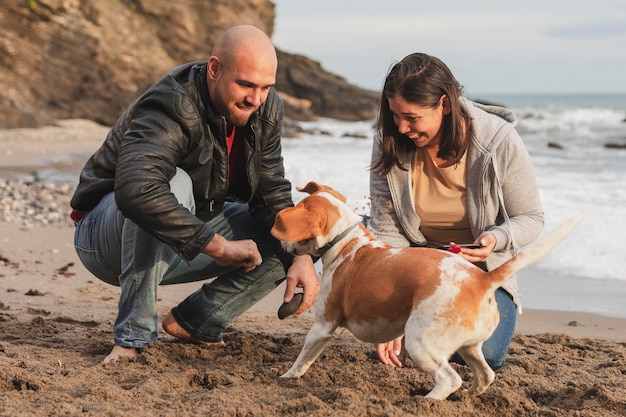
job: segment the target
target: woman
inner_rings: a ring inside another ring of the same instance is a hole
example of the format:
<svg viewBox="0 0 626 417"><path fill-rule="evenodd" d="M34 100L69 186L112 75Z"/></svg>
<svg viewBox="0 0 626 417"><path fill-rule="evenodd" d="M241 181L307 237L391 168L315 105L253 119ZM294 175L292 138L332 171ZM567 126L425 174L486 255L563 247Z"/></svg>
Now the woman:
<svg viewBox="0 0 626 417"><path fill-rule="evenodd" d="M514 128L518 119L508 110L500 107L480 105L462 97L462 88L446 65L438 58L415 52L393 66L385 79L378 116L378 132L373 146L370 183L371 201L371 218L368 226L377 237L396 246L440 246L445 243L479 243L479 248L461 248L459 255L488 271L497 267L513 256L516 251L536 239L542 230L544 219L531 161L520 137ZM521 306L516 278L512 277L497 291L496 298L500 314L500 323L492 336L482 345L487 363L495 370L502 366L515 328L517 306ZM399 358L401 338L377 346L378 357L385 364L401 366ZM451 360L462 363L462 359L456 354Z"/></svg>

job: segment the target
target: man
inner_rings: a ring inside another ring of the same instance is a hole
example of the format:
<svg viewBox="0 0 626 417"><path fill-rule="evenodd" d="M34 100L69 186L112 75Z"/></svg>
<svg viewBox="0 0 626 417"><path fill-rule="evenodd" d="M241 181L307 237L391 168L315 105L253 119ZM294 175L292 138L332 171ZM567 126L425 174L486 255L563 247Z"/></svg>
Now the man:
<svg viewBox="0 0 626 417"><path fill-rule="evenodd" d="M284 176L280 140L283 116L283 106L274 89L277 66L276 52L268 36L255 26L243 25L230 28L218 39L208 61L185 64L175 69L157 82L126 110L82 170L79 184L71 201L72 217L76 222L75 248L84 266L101 280L120 287L121 291L114 333L115 346L102 363L137 355L137 350L158 338L156 300L158 285L197 281L215 277L172 309L161 324L169 334L187 341L208 345L223 345L222 332L229 323L286 279L285 302L290 301L297 287L304 288L304 297L296 315L311 307L319 290L319 282L310 257L286 255L270 233L277 212L292 205L290 182Z"/></svg>

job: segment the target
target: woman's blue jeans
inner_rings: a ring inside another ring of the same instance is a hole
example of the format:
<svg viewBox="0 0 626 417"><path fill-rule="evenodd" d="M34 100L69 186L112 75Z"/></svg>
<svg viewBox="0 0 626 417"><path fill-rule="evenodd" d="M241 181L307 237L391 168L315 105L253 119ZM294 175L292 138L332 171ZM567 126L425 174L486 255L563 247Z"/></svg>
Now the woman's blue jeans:
<svg viewBox="0 0 626 417"><path fill-rule="evenodd" d="M114 341L119 346L139 348L158 338L158 318L156 304L158 286L211 279L171 310L175 319L182 327L199 340L210 342L222 341L222 332L237 317L278 286L286 278L284 267L274 252L268 236L262 232L250 215L246 204L226 203L222 212L207 222L217 233L230 240L251 239L255 241L263 258L262 264L252 271L246 273L240 268L218 266L214 259L204 254L199 255L191 261L185 261L167 245L143 230L130 220L125 218L117 208L113 193L109 193L77 223L75 234L75 249L81 261L90 272L103 281L120 287L121 291L114 331ZM179 169L170 183L171 189L180 203L194 213L195 209L191 179L185 172Z"/></svg>

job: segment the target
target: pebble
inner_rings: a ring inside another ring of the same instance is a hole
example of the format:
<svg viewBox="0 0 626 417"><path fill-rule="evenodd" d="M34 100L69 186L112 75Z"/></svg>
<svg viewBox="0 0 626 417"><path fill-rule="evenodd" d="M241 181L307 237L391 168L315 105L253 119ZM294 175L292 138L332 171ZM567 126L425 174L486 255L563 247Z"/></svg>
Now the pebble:
<svg viewBox="0 0 626 417"><path fill-rule="evenodd" d="M70 210L69 202L74 191L74 187L65 183L60 184L17 180L0 179L0 222L17 223L27 227L38 225L64 225L73 226L73 222L69 217Z"/></svg>

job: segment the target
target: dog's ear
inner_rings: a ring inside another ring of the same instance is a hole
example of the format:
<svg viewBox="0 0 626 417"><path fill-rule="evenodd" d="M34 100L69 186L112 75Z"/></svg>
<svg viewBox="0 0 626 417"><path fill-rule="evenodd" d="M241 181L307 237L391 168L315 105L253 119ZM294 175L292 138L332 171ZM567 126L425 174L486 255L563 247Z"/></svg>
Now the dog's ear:
<svg viewBox="0 0 626 417"><path fill-rule="evenodd" d="M271 230L271 234L276 238L283 241L292 242L297 242L309 239L315 236L314 232L316 219L314 219L310 216L304 215L305 210L303 206L299 205L294 207L283 209L277 214L274 225Z"/></svg>

